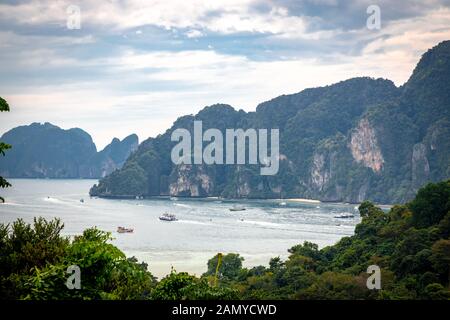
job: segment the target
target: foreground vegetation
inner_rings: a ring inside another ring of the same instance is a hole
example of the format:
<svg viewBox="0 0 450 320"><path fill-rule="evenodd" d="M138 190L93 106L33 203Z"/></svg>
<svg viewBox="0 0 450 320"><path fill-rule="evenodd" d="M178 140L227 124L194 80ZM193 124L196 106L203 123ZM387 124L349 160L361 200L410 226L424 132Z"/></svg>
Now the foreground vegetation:
<svg viewBox="0 0 450 320"><path fill-rule="evenodd" d="M0 112L9 112L10 108L6 100L4 100L1 96L0 99ZM5 151L11 148L11 145L5 143L1 141L0 142L0 156L5 156ZM1 176L0 177L0 188L6 188L11 186L11 184L5 179ZM4 203L4 198L0 196L0 203Z"/></svg>
<svg viewBox="0 0 450 320"><path fill-rule="evenodd" d="M111 234L95 229L85 230L83 234L72 239L60 235L63 225L58 219L48 221L38 217L31 226L20 219L10 225L0 225L0 299L153 299L158 300L187 299L450 299L449 277L450 273L450 180L434 184L430 184L420 190L413 201L405 205L394 206L387 214L369 202L363 202L359 208L363 220L356 227L354 236L342 238L337 244L319 250L316 244L306 242L288 249L290 255L285 262L277 257L271 259L268 267L260 266L249 269L242 267L243 258L237 254L217 255L208 261L208 271L200 278L181 272L173 271L159 282L148 272L146 263L138 263L135 258L128 258L117 248L110 243ZM368 265L378 265L381 269L381 290L369 290L366 285ZM77 265L81 270L81 290L70 290L66 287L67 267Z"/></svg>

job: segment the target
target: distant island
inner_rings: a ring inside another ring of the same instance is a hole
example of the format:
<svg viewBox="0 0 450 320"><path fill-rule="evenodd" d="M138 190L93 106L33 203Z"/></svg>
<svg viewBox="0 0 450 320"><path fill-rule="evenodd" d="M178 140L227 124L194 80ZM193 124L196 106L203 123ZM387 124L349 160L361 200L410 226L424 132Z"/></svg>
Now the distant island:
<svg viewBox="0 0 450 320"><path fill-rule="evenodd" d="M33 123L30 125L17 127L5 133L0 139L13 146L8 152L8 157L3 158L0 170L0 175L9 178L101 178L122 167L129 155L138 148L138 135L132 134L121 141L115 137L102 151L98 151L90 135L82 129L76 128L65 130L49 123Z"/></svg>
<svg viewBox="0 0 450 320"><path fill-rule="evenodd" d="M254 112L237 111L228 105L220 104L206 107L197 114L180 117L164 134L145 140L127 160L121 169L113 171L90 190L91 195L105 197L127 197L165 195L195 197L218 196L230 198L309 198L327 201L361 202L366 199L379 203L403 203L413 198L418 189L428 182L444 180L450 177L450 41L445 41L425 53L408 81L402 87L396 87L391 80L366 78L354 78L329 86L304 90L296 94L284 95L260 104ZM228 128L278 128L280 132L280 168L278 174L273 176L260 176L258 165L173 165L170 157L171 149L175 144L170 138L172 130L184 127L192 132L194 120L202 120L204 129L217 128L223 132Z"/></svg>

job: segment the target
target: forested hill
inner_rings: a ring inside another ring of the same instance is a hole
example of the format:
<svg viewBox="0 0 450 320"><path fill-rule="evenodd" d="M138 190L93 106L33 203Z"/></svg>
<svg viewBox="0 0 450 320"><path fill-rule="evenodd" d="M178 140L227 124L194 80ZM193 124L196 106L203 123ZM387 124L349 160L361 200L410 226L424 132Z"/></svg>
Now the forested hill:
<svg viewBox="0 0 450 320"><path fill-rule="evenodd" d="M138 145L138 137L134 134L129 136L122 141L116 138L99 153L90 135L81 129L77 128L65 130L49 123L41 124L37 122L27 126L21 126L8 131L0 139L12 145L12 149L8 153L8 157L1 159L0 172L1 176L16 178L100 178L121 167L132 151L136 150Z"/></svg>
<svg viewBox="0 0 450 320"><path fill-rule="evenodd" d="M299 197L315 198L326 201L360 202L367 199L380 203L404 202L412 198L418 189L428 182L450 178L450 41L445 41L425 53L408 81L401 87L396 87L389 79L355 78L324 87L308 89L296 94L281 96L260 104L254 112L237 111L230 106L221 104L206 107L197 114L181 117L163 134L145 141L139 146L138 151L129 158L122 169L107 176L91 189L91 194L101 196L169 195L178 196L218 196L238 198ZM173 165L170 159L170 152L175 143L170 141L170 133L177 128L186 128L192 131L194 120L203 120L203 129L217 128L223 131L227 128L280 128L280 170L276 176L261 176L258 166L242 165L237 166L223 165Z"/></svg>

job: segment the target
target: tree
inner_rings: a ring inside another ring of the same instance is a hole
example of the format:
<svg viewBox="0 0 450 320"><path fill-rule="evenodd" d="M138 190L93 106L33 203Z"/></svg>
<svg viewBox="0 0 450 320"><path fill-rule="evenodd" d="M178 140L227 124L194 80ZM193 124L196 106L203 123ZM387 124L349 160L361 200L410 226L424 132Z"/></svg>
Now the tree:
<svg viewBox="0 0 450 320"><path fill-rule="evenodd" d="M219 279L233 280L237 278L242 268L242 261L245 259L234 253L230 253L223 256L221 266L220 264L218 275ZM211 258L208 262L208 270L205 275L215 275L217 266L219 254Z"/></svg>
<svg viewBox="0 0 450 320"><path fill-rule="evenodd" d="M284 265L284 263L279 256L277 257L271 258L269 262L269 270L273 272L276 271L280 270Z"/></svg>
<svg viewBox="0 0 450 320"><path fill-rule="evenodd" d="M67 238L59 236L63 226L60 220L56 219L48 221L42 218L35 218L33 225L25 223L21 218L11 224L0 224L0 297L3 299L17 299L29 293L29 290L25 287L30 275L37 270L43 270L48 265L57 265L61 264L64 252L66 252L69 242ZM55 274L56 270L52 268L52 271L48 273L38 274L38 278L49 276L49 273ZM61 270L60 274L64 274L66 270Z"/></svg>
<svg viewBox="0 0 450 320"><path fill-rule="evenodd" d="M8 103L4 99L0 97L0 112L8 112L10 109ZM0 141L0 155L5 156L5 151L11 148L11 145L5 143ZM2 188L6 188L11 186L11 185L7 180L0 176L0 187ZM4 202L5 201L3 197L0 197L0 202Z"/></svg>
<svg viewBox="0 0 450 320"><path fill-rule="evenodd" d="M450 275L450 240L441 239L434 243L432 247L432 253L430 259L432 263L434 268L444 279L448 283Z"/></svg>
<svg viewBox="0 0 450 320"><path fill-rule="evenodd" d="M301 244L294 246L288 250L289 253L302 256L308 257L317 260L321 259L320 258L320 253L318 249L318 245L307 241L305 241L302 246Z"/></svg>
<svg viewBox="0 0 450 320"><path fill-rule="evenodd" d="M322 273L309 288L298 293L296 298L305 299L321 300L323 299L342 300L366 298L369 293L364 283L361 283L358 278L342 273L330 272Z"/></svg>
<svg viewBox="0 0 450 320"><path fill-rule="evenodd" d="M437 283L435 283L428 285L425 289L425 294L428 299L435 300L446 300L450 299L450 292L444 288L441 284Z"/></svg>
<svg viewBox="0 0 450 320"><path fill-rule="evenodd" d="M361 217L365 217L369 215L371 211L375 209L376 208L374 204L372 202L368 201L365 201L361 203L358 209Z"/></svg>
<svg viewBox="0 0 450 320"><path fill-rule="evenodd" d="M42 218L35 218L33 226L19 219L10 225L0 224L0 299L64 300L71 299L149 299L155 284L155 279L147 269L145 264L139 264L136 259L126 259L125 255L116 247L110 243L110 234L94 228L85 230L83 234L75 237L74 241L60 235L63 225L58 219L48 221ZM81 271L81 290L69 290L66 285L68 276L67 267L77 265Z"/></svg>
<svg viewBox="0 0 450 320"><path fill-rule="evenodd" d="M152 299L157 300L181 300L184 296L183 289L191 286L195 284L195 277L185 272L176 273L173 269L170 274L161 280L152 293Z"/></svg>
<svg viewBox="0 0 450 320"><path fill-rule="evenodd" d="M416 198L409 204L409 206L413 214L412 219L414 226L421 228L426 228L432 225L439 223L450 210L450 180L449 180L437 183L430 183L418 191Z"/></svg>

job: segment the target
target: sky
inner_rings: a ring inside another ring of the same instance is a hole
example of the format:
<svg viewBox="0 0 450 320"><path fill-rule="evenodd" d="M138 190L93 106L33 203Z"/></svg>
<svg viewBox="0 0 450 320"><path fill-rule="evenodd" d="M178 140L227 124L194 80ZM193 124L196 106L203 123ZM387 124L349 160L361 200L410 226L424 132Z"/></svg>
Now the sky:
<svg viewBox="0 0 450 320"><path fill-rule="evenodd" d="M79 127L90 133L99 151L115 137L122 139L132 133L137 133L141 141L164 132L179 116L196 113L206 106L218 103L230 104L236 109L253 111L259 103L283 94L295 93L307 88L332 84L352 77L365 76L390 79L399 86L406 82L423 53L443 40L450 40L450 0L395 1L377 0L154 0L41 1L33 0L16 1L0 0L0 96L8 101L12 112L0 114L0 135L13 127L38 122L50 122L65 129ZM367 21L374 13L366 11L373 4L380 9L380 28L368 28Z"/></svg>

